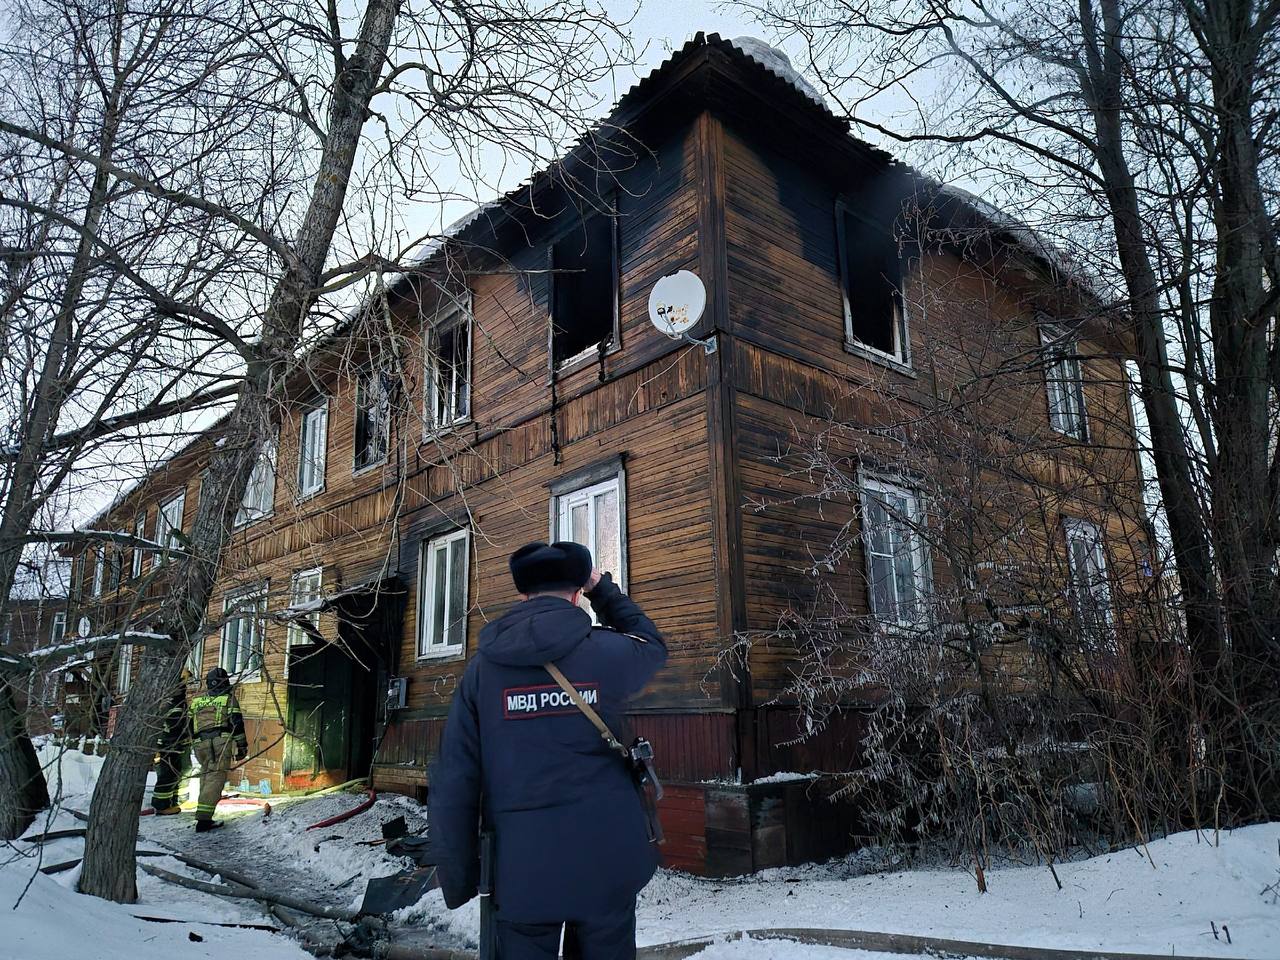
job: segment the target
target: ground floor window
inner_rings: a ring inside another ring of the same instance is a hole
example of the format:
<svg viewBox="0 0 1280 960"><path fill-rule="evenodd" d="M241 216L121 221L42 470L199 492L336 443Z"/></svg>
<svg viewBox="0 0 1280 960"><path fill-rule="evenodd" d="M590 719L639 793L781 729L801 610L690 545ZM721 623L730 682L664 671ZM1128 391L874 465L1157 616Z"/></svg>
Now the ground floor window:
<svg viewBox="0 0 1280 960"><path fill-rule="evenodd" d="M469 531L461 529L432 538L423 544L419 561L418 656L423 658L462 654L466 638L469 547Z"/></svg>
<svg viewBox="0 0 1280 960"><path fill-rule="evenodd" d="M292 579L289 606L294 608L317 601L322 597L322 587L323 567L296 572ZM314 629L318 623L318 613L307 613L290 622L287 634L287 645L312 643L314 639L303 624L308 624Z"/></svg>
<svg viewBox="0 0 1280 960"><path fill-rule="evenodd" d="M1084 634L1099 639L1109 637L1113 623L1110 586L1102 534L1097 526L1085 519L1065 518L1064 525L1067 546L1071 600L1075 615Z"/></svg>
<svg viewBox="0 0 1280 960"><path fill-rule="evenodd" d="M619 587L626 590L625 485L623 472L619 469L613 475L585 483L582 487L563 489L553 499L552 539L576 542L585 546L591 551L596 567L603 572L609 572ZM595 617L588 600L584 597L579 604Z"/></svg>
<svg viewBox="0 0 1280 960"><path fill-rule="evenodd" d="M262 662L266 604L266 585L228 596L224 602L224 613L227 618L222 629L219 663L228 673L239 678L240 682L251 682L259 679Z"/></svg>
<svg viewBox="0 0 1280 960"><path fill-rule="evenodd" d="M869 478L863 480L861 494L862 518L862 538L864 546L870 611L880 622L905 626L919 625L926 616L926 604L931 582L927 545L923 533L924 513L922 501L917 491L885 479Z"/></svg>

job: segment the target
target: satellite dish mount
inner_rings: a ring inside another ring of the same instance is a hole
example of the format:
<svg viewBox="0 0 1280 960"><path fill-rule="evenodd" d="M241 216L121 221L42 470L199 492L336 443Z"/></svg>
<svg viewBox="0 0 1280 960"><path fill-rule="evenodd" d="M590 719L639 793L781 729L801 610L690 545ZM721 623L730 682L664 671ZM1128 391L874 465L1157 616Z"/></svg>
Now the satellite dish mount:
<svg viewBox="0 0 1280 960"><path fill-rule="evenodd" d="M676 273L664 276L655 283L649 298L648 307L650 321L659 331L670 338L685 341L702 346L708 355L716 353L717 345L714 337L703 340L692 337L688 331L694 327L703 314L706 303L706 289L697 275L687 270L681 270Z"/></svg>

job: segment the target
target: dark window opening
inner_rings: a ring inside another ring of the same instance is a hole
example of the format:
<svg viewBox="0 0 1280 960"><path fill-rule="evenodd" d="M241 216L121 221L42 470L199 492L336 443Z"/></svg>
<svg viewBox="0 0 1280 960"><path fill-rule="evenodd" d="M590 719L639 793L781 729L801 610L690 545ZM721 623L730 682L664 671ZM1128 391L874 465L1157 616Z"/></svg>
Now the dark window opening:
<svg viewBox="0 0 1280 960"><path fill-rule="evenodd" d="M615 335L617 304L617 286L614 220L607 216L594 216L552 245L552 360L556 366L612 343Z"/></svg>
<svg viewBox="0 0 1280 960"><path fill-rule="evenodd" d="M377 372L360 378L357 387L355 424L354 468L358 470L380 462L386 458L389 435L391 375L387 372Z"/></svg>
<svg viewBox="0 0 1280 960"><path fill-rule="evenodd" d="M837 209L838 251L845 305L847 338L852 342L905 361L905 316L902 295L902 266L898 245L890 234L881 227L857 217L841 204Z"/></svg>

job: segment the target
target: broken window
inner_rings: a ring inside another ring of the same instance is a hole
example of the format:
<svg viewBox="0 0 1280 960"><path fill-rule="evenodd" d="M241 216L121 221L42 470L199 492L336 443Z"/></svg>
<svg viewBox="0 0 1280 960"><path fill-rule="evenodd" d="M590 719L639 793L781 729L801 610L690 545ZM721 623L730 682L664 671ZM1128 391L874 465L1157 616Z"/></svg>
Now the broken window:
<svg viewBox="0 0 1280 960"><path fill-rule="evenodd" d="M386 458L389 442L391 375L388 371L376 371L360 378L357 385L356 398L354 468L359 470L381 462Z"/></svg>
<svg viewBox="0 0 1280 960"><path fill-rule="evenodd" d="M444 429L466 420L469 415L470 385L470 311L455 309L428 325L426 341L426 420L428 433Z"/></svg>
<svg viewBox="0 0 1280 960"><path fill-rule="evenodd" d="M558 367L590 355L615 342L618 304L617 262L614 217L597 215L574 227L551 247L551 304L552 326L551 343L552 363Z"/></svg>
<svg viewBox="0 0 1280 960"><path fill-rule="evenodd" d="M902 293L903 273L899 246L887 229L855 215L842 203L837 205L837 253L841 278L848 346L904 363L908 362L906 316Z"/></svg>

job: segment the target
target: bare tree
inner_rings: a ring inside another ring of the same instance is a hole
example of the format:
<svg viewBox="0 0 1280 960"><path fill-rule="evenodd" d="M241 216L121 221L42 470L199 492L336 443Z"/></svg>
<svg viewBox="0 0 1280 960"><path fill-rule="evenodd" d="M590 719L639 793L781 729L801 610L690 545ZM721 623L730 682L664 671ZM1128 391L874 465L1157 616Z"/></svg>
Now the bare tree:
<svg viewBox="0 0 1280 960"><path fill-rule="evenodd" d="M925 160L971 176L993 194L1042 212L1043 224L1078 265L1116 293L1133 343L1151 457L1180 586L1180 606L1194 663L1191 695L1208 751L1223 758L1228 805L1234 817L1274 816L1280 801L1275 765L1260 763L1277 731L1280 654L1276 644L1277 424L1275 413L1278 250L1276 230L1276 65L1280 47L1280 7L1272 2L1171 0L1151 3L1100 0L1055 4L878 0L789 0L778 4L743 3L780 31L802 35L814 75L854 121L875 134L908 144ZM894 99L910 105L888 124L867 121Z"/></svg>
<svg viewBox="0 0 1280 960"><path fill-rule="evenodd" d="M136 897L133 852L156 707L173 684L193 641L206 629L205 615L230 532L260 451L278 421L279 404L307 346L327 332L348 288L368 275L398 268L402 244L380 231L402 199L449 195L432 177L441 145L456 153L464 173L476 169L487 151L525 162L545 162L564 139L582 130L592 82L606 75L626 43L601 10L569 0L545 0L529 6L462 2L411 7L386 0L370 0L351 11L283 2L222 4L190 15L192 28L234 24L239 28L207 71L216 88L204 109L217 119L228 109L245 107L255 131L264 123L270 136L238 147L267 168L301 169L298 188L277 208L273 190L254 205L253 182L211 176L189 181L180 165L165 168L68 143L27 123L0 120L1 133L71 159L129 192L209 220L201 235L216 238L225 268L244 281L231 297L223 286L185 288L169 309L200 318L236 352L238 385L234 404L218 428L188 549L165 568L172 588L150 622L167 640L147 649L93 796L81 891L128 902ZM189 250L194 236L169 232L177 248ZM235 84L245 74L253 80L248 89Z"/></svg>

